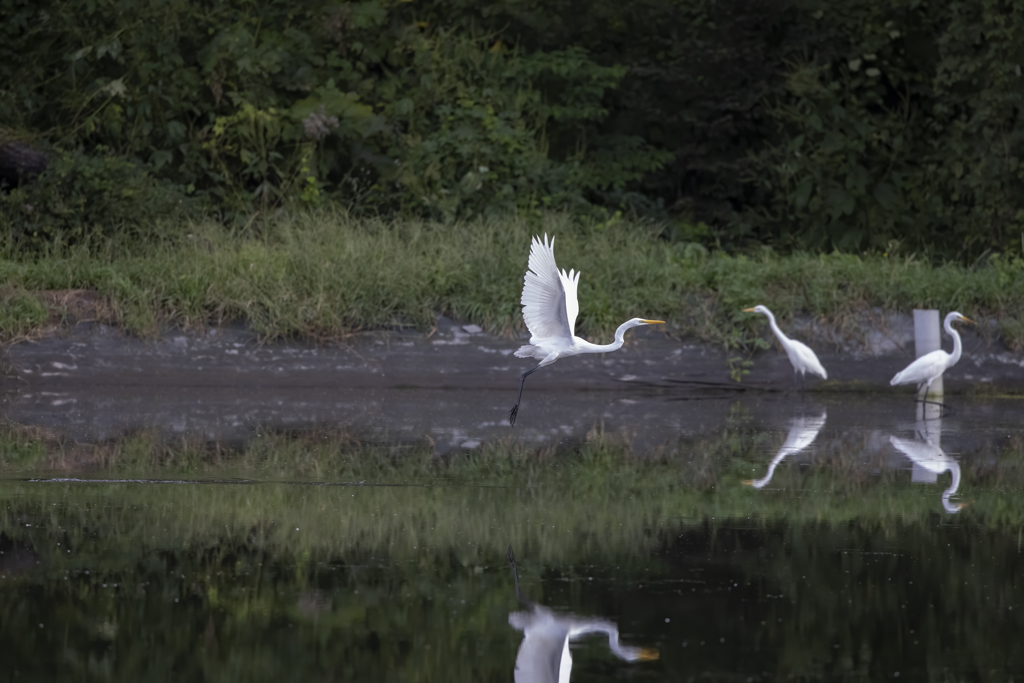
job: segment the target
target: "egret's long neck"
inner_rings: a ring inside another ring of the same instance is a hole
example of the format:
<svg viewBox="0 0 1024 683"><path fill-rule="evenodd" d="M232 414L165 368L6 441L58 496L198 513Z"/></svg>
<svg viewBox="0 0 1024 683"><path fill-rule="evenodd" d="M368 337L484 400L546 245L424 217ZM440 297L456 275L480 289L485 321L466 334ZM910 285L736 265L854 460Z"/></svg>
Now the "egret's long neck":
<svg viewBox="0 0 1024 683"><path fill-rule="evenodd" d="M780 450L769 464L766 474L762 479L754 480L750 484L755 488L760 489L769 483L772 478L776 468L794 449L783 446Z"/></svg>
<svg viewBox="0 0 1024 683"><path fill-rule="evenodd" d="M961 479L961 473L959 463L954 461L950 469L952 476L951 486L943 494L944 498L948 498L955 494L958 489Z"/></svg>
<svg viewBox="0 0 1024 683"><path fill-rule="evenodd" d="M953 338L954 344L953 350L949 360L948 366L951 366L958 362L962 353L962 344L960 334L952 326L952 319L948 318L945 322L944 327L948 334Z"/></svg>
<svg viewBox="0 0 1024 683"><path fill-rule="evenodd" d="M624 335L627 330L634 326L629 320L618 327L615 333L615 339L612 343L606 344L595 344L581 340L581 345L584 353L602 353L615 351L622 347L624 340Z"/></svg>
<svg viewBox="0 0 1024 683"><path fill-rule="evenodd" d="M628 661L635 661L645 655L642 648L621 645L619 638L619 632L615 623L602 619L588 619L575 622L570 629L567 641L588 633L603 633L607 635L610 650L619 658Z"/></svg>
<svg viewBox="0 0 1024 683"><path fill-rule="evenodd" d="M619 641L619 631L613 626L605 631L607 633L610 650L618 657L625 660L632 660L634 657L632 652L623 648Z"/></svg>
<svg viewBox="0 0 1024 683"><path fill-rule="evenodd" d="M955 494L959 486L961 478L960 464L954 461L950 469L952 476L952 481L950 487L943 492L942 497L942 502L945 509L950 512L955 512L961 508L949 502L950 497Z"/></svg>
<svg viewBox="0 0 1024 683"><path fill-rule="evenodd" d="M771 311L765 311L765 315L766 315L769 321L770 326L775 335L782 341L789 341L789 339L781 330L777 325L775 317Z"/></svg>
<svg viewBox="0 0 1024 683"><path fill-rule="evenodd" d="M619 633L616 625L610 622L603 620L594 620L576 624L570 632L570 637L577 637L589 633L603 633L607 635L610 649L614 653L621 658L626 658L629 652L624 651L619 641Z"/></svg>

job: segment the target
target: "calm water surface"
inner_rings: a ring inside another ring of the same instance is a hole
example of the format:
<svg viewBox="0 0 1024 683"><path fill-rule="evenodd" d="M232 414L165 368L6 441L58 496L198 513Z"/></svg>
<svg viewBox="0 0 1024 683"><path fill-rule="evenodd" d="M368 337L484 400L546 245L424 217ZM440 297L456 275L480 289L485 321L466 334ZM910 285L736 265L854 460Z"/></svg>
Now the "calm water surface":
<svg viewBox="0 0 1024 683"><path fill-rule="evenodd" d="M637 396L627 406L642 417L636 430L599 420L567 428L476 438L471 410L441 412L429 401L422 411L447 437L413 436L384 420L371 428L325 423L288 428L250 425L248 436L221 442L204 434L172 434L162 425L88 443L47 424L10 423L0 431L0 676L8 680L149 680L548 681L569 670L573 681L1010 680L1024 677L1024 555L1024 402L953 397L953 411L922 410L907 396L788 397L783 395L679 401L663 395ZM569 399L536 417L557 424L556 410L573 410ZM519 592L507 555L511 544L517 561ZM468 404L494 402L495 395L481 391Z"/></svg>

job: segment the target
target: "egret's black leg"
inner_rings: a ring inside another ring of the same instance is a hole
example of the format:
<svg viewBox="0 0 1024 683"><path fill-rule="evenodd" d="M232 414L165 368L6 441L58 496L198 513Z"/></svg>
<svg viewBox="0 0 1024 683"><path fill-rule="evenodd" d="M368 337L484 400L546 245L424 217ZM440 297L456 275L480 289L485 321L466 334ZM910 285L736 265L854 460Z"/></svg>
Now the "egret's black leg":
<svg viewBox="0 0 1024 683"><path fill-rule="evenodd" d="M915 396L915 402L927 405L929 404L938 406L941 410L939 418L947 417L956 413L955 409L944 402L933 401L926 399L930 390L930 382L919 386L918 392Z"/></svg>
<svg viewBox="0 0 1024 683"><path fill-rule="evenodd" d="M520 594L516 561L511 544L508 545L507 560L513 570L517 600L522 601Z"/></svg>
<svg viewBox="0 0 1024 683"><path fill-rule="evenodd" d="M515 405L511 410L509 416L510 427L514 427L520 403L526 377L533 373L541 367L540 364L532 369L527 371L522 374L518 397Z"/></svg>

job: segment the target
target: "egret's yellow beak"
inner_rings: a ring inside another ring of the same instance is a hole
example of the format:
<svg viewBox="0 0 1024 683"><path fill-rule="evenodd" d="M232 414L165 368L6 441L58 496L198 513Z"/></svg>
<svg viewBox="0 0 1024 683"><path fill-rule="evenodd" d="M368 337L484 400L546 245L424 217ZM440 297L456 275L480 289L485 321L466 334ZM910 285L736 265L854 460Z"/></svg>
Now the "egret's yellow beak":
<svg viewBox="0 0 1024 683"><path fill-rule="evenodd" d="M637 658L641 661L649 661L658 660L660 656L659 651L655 648L649 648L645 647L641 649L640 656Z"/></svg>
<svg viewBox="0 0 1024 683"><path fill-rule="evenodd" d="M753 486L753 480L748 480L742 480L741 484L742 483L744 485Z"/></svg>
<svg viewBox="0 0 1024 683"><path fill-rule="evenodd" d="M976 322L966 317L962 317L961 316L960 321L969 323L973 324L977 324Z"/></svg>
<svg viewBox="0 0 1024 683"><path fill-rule="evenodd" d="M966 501L968 502L963 502L958 504L958 510L966 507L970 505L970 501Z"/></svg>
<svg viewBox="0 0 1024 683"><path fill-rule="evenodd" d="M665 322L666 321L656 320L641 319L643 323L650 324L664 324Z"/></svg>
<svg viewBox="0 0 1024 683"><path fill-rule="evenodd" d="M755 307L752 307L744 309L743 310L742 312L755 312Z"/></svg>

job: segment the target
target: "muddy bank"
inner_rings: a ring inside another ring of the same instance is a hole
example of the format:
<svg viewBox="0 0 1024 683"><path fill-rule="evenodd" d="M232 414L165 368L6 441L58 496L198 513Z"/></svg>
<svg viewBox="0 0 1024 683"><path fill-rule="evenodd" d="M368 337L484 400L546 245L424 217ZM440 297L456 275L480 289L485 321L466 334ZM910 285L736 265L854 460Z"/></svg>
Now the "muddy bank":
<svg viewBox="0 0 1024 683"><path fill-rule="evenodd" d="M523 341L497 336L441 318L432 335L406 330L361 334L345 345L322 347L300 342L259 344L243 327L220 328L200 335L172 332L154 343L131 338L104 324L79 324L63 334L13 346L6 354L3 412L12 421L62 430L75 439L105 439L143 428L218 438L247 438L256 426L291 429L328 425L345 427L391 440L434 438L439 449L474 446L487 439L509 434L507 414L515 398L519 375L533 363L511 355ZM743 395L787 390L793 386L793 371L780 348L754 355L748 372L739 383L731 378L727 354L706 344L674 340L653 328L640 328L619 352L565 359L529 377L515 437L535 441L579 437L596 425L650 435L651 442L721 423L722 403ZM887 381L912 359L912 321L906 316L888 318L884 331L865 336L860 344L839 340L815 342L815 347L829 374L829 381L807 380L812 397L851 391L895 393ZM966 330L964 358L946 376L946 393L1024 393L1024 358ZM679 417L681 401L687 401L686 419Z"/></svg>

